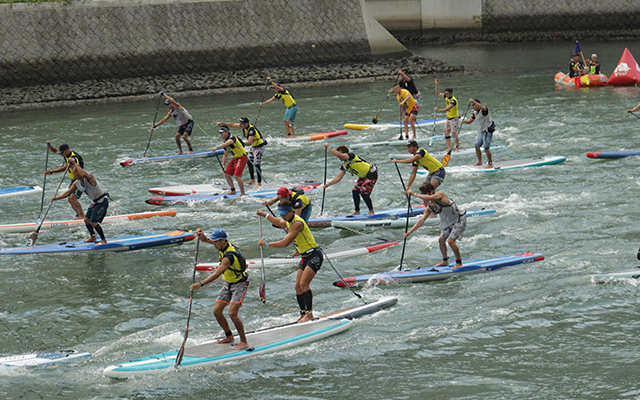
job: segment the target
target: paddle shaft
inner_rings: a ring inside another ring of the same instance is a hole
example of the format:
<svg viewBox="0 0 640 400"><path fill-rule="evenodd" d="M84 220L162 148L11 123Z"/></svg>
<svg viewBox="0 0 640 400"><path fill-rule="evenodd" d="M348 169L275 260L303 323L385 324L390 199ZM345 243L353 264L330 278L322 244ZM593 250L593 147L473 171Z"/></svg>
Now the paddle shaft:
<svg viewBox="0 0 640 400"><path fill-rule="evenodd" d="M175 367L179 367L182 361L184 353L186 343L188 338L190 319L192 307L194 293L191 289L189 302L187 323L183 342L178 352L175 363ZM196 244L196 251L193 271L192 278L192 284L195 283L196 273L196 269L198 257L200 240L199 235Z"/></svg>
<svg viewBox="0 0 640 400"><path fill-rule="evenodd" d="M400 125L400 134L398 140L402 140L403 136L404 128L404 112L401 105L400 110L400 119L399 117Z"/></svg>
<svg viewBox="0 0 640 400"><path fill-rule="evenodd" d="M442 159L441 164L445 167L447 166L450 161L453 148L453 146L452 146ZM466 109L462 119L458 125L457 134L459 136L462 125L466 118L466 116L471 104L469 103Z"/></svg>
<svg viewBox="0 0 640 400"><path fill-rule="evenodd" d="M323 190L322 200L321 207L321 215L323 215L325 199L326 187L325 189L324 185L326 185L327 175L327 154L328 150L326 146L325 148L324 161L324 173Z"/></svg>
<svg viewBox="0 0 640 400"><path fill-rule="evenodd" d="M262 99L259 106L255 120L254 125L257 125L262 106L262 104L264 101L266 96L266 92L269 85L269 83L268 82L265 86L262 97Z"/></svg>
<svg viewBox="0 0 640 400"><path fill-rule="evenodd" d="M406 234L408 230L409 220L412 209L411 206L410 195L406 194L408 206L407 215L405 225L405 229L404 233ZM404 237L399 268L399 270L402 270L402 265L405 253L406 243L407 239L408 238ZM399 169L396 162L395 164L396 168L401 181L402 186L404 191L406 191L406 187ZM425 212L429 212L426 209Z"/></svg>
<svg viewBox="0 0 640 400"><path fill-rule="evenodd" d="M375 125L376 124L379 122L379 116L381 112L386 104L392 91L390 90L387 95L382 105L376 115L373 117L372 121ZM395 77L393 86L394 86L398 83L398 79L396 78Z"/></svg>
<svg viewBox="0 0 640 400"><path fill-rule="evenodd" d="M44 174L43 183L43 190L41 198L41 204L38 219L39 220L42 214L46 187L46 174ZM47 144L46 143L46 147L45 168L45 172L48 168L49 146L48 144Z"/></svg>
<svg viewBox="0 0 640 400"><path fill-rule="evenodd" d="M142 157L143 158L145 158L150 145L151 140L155 125L159 109L160 103L162 98L162 94L159 94L155 113L151 130L147 145Z"/></svg>
<svg viewBox="0 0 640 400"><path fill-rule="evenodd" d="M345 286L349 288L352 293L359 299L362 300L365 305L367 304L365 300L364 299L363 300L361 295L354 291L354 290L351 286L347 284L334 266L333 264L324 250L324 249L321 248L322 254L323 252L324 257L329 263L336 274L340 280Z"/></svg>
<svg viewBox="0 0 640 400"><path fill-rule="evenodd" d="M266 301L266 293L265 280L266 282L265 267L263 249L263 245L260 245L261 266L262 268L262 280L261 284L259 288L259 297L264 304ZM262 222L261 224L262 217L258 215L259 229L259 238L261 239L263 238L262 233Z"/></svg>
<svg viewBox="0 0 640 400"><path fill-rule="evenodd" d="M640 119L640 116L639 116L633 112L630 111L629 114L631 114L637 118Z"/></svg>
<svg viewBox="0 0 640 400"><path fill-rule="evenodd" d="M51 200L47 209L43 217L39 220L38 225L36 229L30 236L27 243L27 246L31 246L35 245L36 239L37 241L39 231L53 203L53 200ZM64 171L62 177L56 190L53 197L55 197L61 186L66 176L66 171Z"/></svg>

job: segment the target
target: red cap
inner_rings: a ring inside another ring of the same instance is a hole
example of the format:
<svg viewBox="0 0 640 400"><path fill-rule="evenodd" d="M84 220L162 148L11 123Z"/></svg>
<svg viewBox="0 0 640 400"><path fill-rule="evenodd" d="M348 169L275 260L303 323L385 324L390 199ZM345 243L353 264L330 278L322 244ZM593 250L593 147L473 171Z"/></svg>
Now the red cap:
<svg viewBox="0 0 640 400"><path fill-rule="evenodd" d="M291 193L289 189L285 187L282 187L278 189L277 194L282 197L292 194Z"/></svg>

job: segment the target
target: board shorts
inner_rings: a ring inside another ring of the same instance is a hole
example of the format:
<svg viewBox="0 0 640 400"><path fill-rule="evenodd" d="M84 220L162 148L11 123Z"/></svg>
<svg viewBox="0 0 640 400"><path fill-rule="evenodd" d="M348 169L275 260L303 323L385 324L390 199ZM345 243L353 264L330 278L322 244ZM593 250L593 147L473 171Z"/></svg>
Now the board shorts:
<svg viewBox="0 0 640 400"><path fill-rule="evenodd" d="M323 262L323 255L322 251L319 247L312 250L310 254L303 256L299 265L297 269L304 271L307 266L309 267L316 273L319 271Z"/></svg>
<svg viewBox="0 0 640 400"><path fill-rule="evenodd" d="M440 237L443 238L453 240L461 240L466 229L467 224L467 220L466 215L462 215L457 221L448 227L442 230Z"/></svg>
<svg viewBox="0 0 640 400"><path fill-rule="evenodd" d="M232 176L241 177L248 160L248 156L246 154L241 157L237 158L233 158L228 164L225 173Z"/></svg>
<svg viewBox="0 0 640 400"><path fill-rule="evenodd" d="M71 195L75 195L78 199L80 199L83 193L82 191L78 190L74 191L76 192L71 193ZM73 183L76 181L74 180L70 183L69 188L73 185Z"/></svg>
<svg viewBox="0 0 640 400"><path fill-rule="evenodd" d="M444 167L441 168L433 173L429 173L426 179L425 178L425 182L430 182L433 178L433 180L437 180L440 184L441 183L443 182L446 176L446 172Z"/></svg>
<svg viewBox="0 0 640 400"><path fill-rule="evenodd" d="M178 127L178 132L179 134L188 133L189 137L191 135L194 124L194 122L193 120L189 120L187 123Z"/></svg>
<svg viewBox="0 0 640 400"><path fill-rule="evenodd" d="M492 137L493 133L486 131L482 132L479 132L474 143L474 147L479 147L490 148L491 146Z"/></svg>
<svg viewBox="0 0 640 400"><path fill-rule="evenodd" d="M368 178L364 177L366 178L359 178L353 188L353 190L362 194L371 194L372 191L377 181L377 179L372 179Z"/></svg>
<svg viewBox="0 0 640 400"><path fill-rule="evenodd" d="M217 297L216 302L221 302L227 304L242 304L244 296L245 296L249 282L245 280L240 282L230 283L223 280L223 285Z"/></svg>
<svg viewBox="0 0 640 400"><path fill-rule="evenodd" d="M443 128L445 132L457 133L459 128L459 122L460 118L459 116L454 118L446 120Z"/></svg>
<svg viewBox="0 0 640 400"><path fill-rule="evenodd" d="M248 157L249 161L250 161L255 165L260 165L263 157L264 151L264 146L259 147L255 147L251 146L249 150Z"/></svg>
<svg viewBox="0 0 640 400"><path fill-rule="evenodd" d="M89 223L101 223L104 219L106 215L108 209L109 203L108 198L105 197L102 202L98 203L93 203L90 205L85 213L85 218L89 219Z"/></svg>
<svg viewBox="0 0 640 400"><path fill-rule="evenodd" d="M295 121L296 113L297 115L298 106L296 105L292 107L287 109L284 116L284 121L289 121L293 123Z"/></svg>
<svg viewBox="0 0 640 400"><path fill-rule="evenodd" d="M416 101L416 106L413 108L417 111L420 109L422 101L422 95L419 91L414 97L412 94L412 96Z"/></svg>

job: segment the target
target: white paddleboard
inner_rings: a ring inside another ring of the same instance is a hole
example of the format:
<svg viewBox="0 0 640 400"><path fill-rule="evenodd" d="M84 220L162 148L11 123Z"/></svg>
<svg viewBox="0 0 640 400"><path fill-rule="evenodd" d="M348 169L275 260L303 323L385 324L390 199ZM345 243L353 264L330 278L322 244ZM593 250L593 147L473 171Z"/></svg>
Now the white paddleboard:
<svg viewBox="0 0 640 400"><path fill-rule="evenodd" d="M91 353L72 350L60 350L55 352L40 353L36 353L2 357L0 357L0 365L11 367L31 367L63 362L86 357L90 357Z"/></svg>
<svg viewBox="0 0 640 400"><path fill-rule="evenodd" d="M481 166L470 165L450 167L446 167L446 173L490 173L522 168L550 165L564 162L567 158L563 156L550 156L548 157L542 157L526 159L518 159L506 161L495 162L491 168L486 168L488 165L479 165ZM418 175L425 175L429 172L423 169L422 169L417 172Z"/></svg>
<svg viewBox="0 0 640 400"><path fill-rule="evenodd" d="M7 188L0 189L0 198L9 197L28 194L37 194L42 193L43 189L38 186L27 186L23 187Z"/></svg>
<svg viewBox="0 0 640 400"><path fill-rule="evenodd" d="M470 149L464 149L457 152L452 152L451 157L453 158L459 156L464 156L474 154L475 156L475 147ZM412 157L411 153L406 152L402 153L393 153L389 154L389 158L392 159L404 160ZM444 150L441 152L430 152L430 154L436 158L440 159L447 154ZM504 146L491 146L490 149L491 152L504 149ZM485 153L484 147L481 153Z"/></svg>

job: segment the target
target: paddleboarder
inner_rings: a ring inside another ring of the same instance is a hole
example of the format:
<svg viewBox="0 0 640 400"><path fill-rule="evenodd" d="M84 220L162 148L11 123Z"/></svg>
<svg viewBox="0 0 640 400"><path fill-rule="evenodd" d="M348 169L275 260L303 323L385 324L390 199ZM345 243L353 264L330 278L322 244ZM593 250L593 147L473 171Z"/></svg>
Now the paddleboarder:
<svg viewBox="0 0 640 400"><path fill-rule="evenodd" d="M46 141L47 144L51 152L56 153L60 152L64 159L64 165L55 169L44 171L44 175L51 175L55 173L66 171L71 181L69 188L72 186L76 179L76 178L68 161L72 159L83 168L84 164L83 158L69 148L68 144L61 144L58 149L51 145L51 141ZM84 219L84 214L81 203L78 201L83 192L77 191L70 194L68 198L69 203L76 214L75 219Z"/></svg>
<svg viewBox="0 0 640 400"><path fill-rule="evenodd" d="M180 137L184 140L189 149L188 154L193 153L193 149L189 139L194 125L194 120L190 113L182 106L172 98L163 92L161 90L160 94L164 96L166 100L164 103L168 108L169 111L165 117L151 128L154 129L163 124L171 117L173 117L179 130L175 135L175 140L179 150L178 155L184 154L183 153Z"/></svg>
<svg viewBox="0 0 640 400"><path fill-rule="evenodd" d="M408 192L417 175L418 167L421 166L429 171L429 173L425 181L430 183L436 189L444 180L446 176L446 172L444 167L441 162L431 155L426 149L418 147L418 143L414 140L410 140L407 144L407 151L414 156L410 158L402 160L393 159L392 162L406 164L412 163L412 171L407 184L405 194L408 194Z"/></svg>
<svg viewBox="0 0 640 400"><path fill-rule="evenodd" d="M312 210L312 205L310 199L306 195L303 189L293 187L290 189L286 187L280 187L277 191L276 196L271 199L262 201L262 205L270 206L278 202L280 206L283 202L288 201L292 203L295 214L301 217L307 224Z"/></svg>
<svg viewBox="0 0 640 400"><path fill-rule="evenodd" d="M260 210L255 211L257 214L265 218L274 225L279 228L286 228L287 234L282 240L275 242L268 242L263 239L258 240L258 245L275 248L284 248L293 243L298 253L301 255L302 259L298 267L295 285L295 290L298 304L300 308L300 316L296 322L305 322L313 319L312 305L313 301L312 292L309 285L323 264L323 259L322 249L317 244L306 222L299 216L294 213L293 208L293 204L289 201L284 201L278 208L278 215L280 215L281 219L271 216Z"/></svg>
<svg viewBox="0 0 640 400"><path fill-rule="evenodd" d="M397 100L399 104L402 114L402 121L404 125L404 129L405 139L409 139L408 128L408 123L411 119L411 115L413 114L417 115L418 111L416 107L417 102L416 101L408 90L401 87L400 84L395 84L391 90L397 95ZM413 139L416 139L415 124L415 117L413 117L413 121L412 125L413 129Z"/></svg>
<svg viewBox="0 0 640 400"><path fill-rule="evenodd" d="M420 92L417 87L413 78L408 75L408 70L404 71L400 70L398 73L402 79L400 83L402 88L408 90L416 102L416 104L412 110L410 116L404 120L405 132L408 130L407 123L411 124L413 135L413 139L416 139L416 123L417 115L419 111L422 101L422 96Z"/></svg>
<svg viewBox="0 0 640 400"><path fill-rule="evenodd" d="M61 195L52 197L51 201L59 200L68 197L73 193L79 191L86 194L93 202L88 208L84 216L84 223L91 236L84 242L96 242L96 231L101 237L99 244L106 244L107 242L104 233L100 224L105 217L109 206L109 201L108 194L98 180L90 173L86 171L77 163L75 158L69 158L69 164L76 179L68 190Z"/></svg>
<svg viewBox="0 0 640 400"><path fill-rule="evenodd" d="M250 180L245 185L255 185L258 187L262 187L262 174L261 163L267 142L263 137L259 130L254 125L250 123L247 117L240 118L238 123L217 122L217 126L226 126L236 128L241 128L246 141L244 143L245 146L250 146L248 154L248 167L250 176ZM257 174L257 186L256 183L254 172L254 167Z"/></svg>
<svg viewBox="0 0 640 400"><path fill-rule="evenodd" d="M455 143L455 151L459 151L459 136L458 138L459 122L460 116L459 116L457 99L453 95L453 88L446 88L443 94L439 90L439 81L435 78L435 92L437 97L445 98L445 108L440 109L436 106L434 107L434 111L439 112L445 112L447 116L447 120L444 125L445 139L448 147L446 151L448 153L452 148L451 136L453 136Z"/></svg>
<svg viewBox="0 0 640 400"><path fill-rule="evenodd" d="M352 190L352 194L355 210L351 215L360 215L360 197L364 201L369 211L366 215L370 216L375 214L370 196L378 178L377 166L369 163L352 152L344 145L340 146L335 149L331 148L327 142L323 145L335 156L342 161L339 171L335 178L323 185L322 188L325 189L334 184L342 180L347 172L358 177L357 181Z"/></svg>
<svg viewBox="0 0 640 400"><path fill-rule="evenodd" d="M492 155L490 149L493 133L495 130L495 126L490 115L488 107L481 104L480 100L476 99L468 99L474 111L471 116L470 119L462 121L463 124L470 124L475 121L477 125L478 133L474 145L476 154L478 161L472 165L478 166L483 165L481 147L484 147L487 158L487 165L485 168L493 168Z"/></svg>
<svg viewBox="0 0 640 400"><path fill-rule="evenodd" d="M245 190L242 178L242 174L248 160L248 157L242 140L235 136L230 134L229 128L226 126L222 126L218 131L224 141L224 143L212 149L214 152L222 147L224 151L222 162L223 167L226 164L229 152L232 154L232 159L223 171L225 174L225 178L231 190L226 194L236 194L236 190L232 179L235 175L240 191L240 196L245 196Z"/></svg>
<svg viewBox="0 0 640 400"><path fill-rule="evenodd" d="M289 91L276 83L270 77L266 77L267 81L272 84L275 95L266 101L260 103L260 107L266 104L268 104L276 100L280 100L284 104L287 109L284 116L284 122L287 138L295 137L294 127L294 123L298 108L297 103Z"/></svg>
<svg viewBox="0 0 640 400"><path fill-rule="evenodd" d="M214 281L222 275L223 285L216 300L213 313L217 321L225 333L225 338L216 342L221 344L234 343L234 337L231 331L227 320L223 313L226 306L229 305L229 316L237 330L240 341L233 349L242 350L249 348L242 321L238 315L249 283L245 257L228 241L228 235L221 229L215 229L208 239L202 229L198 228L196 233L202 242L213 244L218 251L220 264L212 274L206 278L190 285L190 291L196 290Z"/></svg>
<svg viewBox="0 0 640 400"><path fill-rule="evenodd" d="M466 214L466 210L460 210L453 200L448 198L445 193L441 191L435 192L435 188L429 183L425 182L419 188L421 194L417 194L408 189L408 194L422 199L425 205L431 213L425 212L409 231L404 234L405 238L419 228L430 214L439 214L440 218L440 227L442 231L438 241L443 261L435 266L449 266L449 258L447 254L447 243L451 248L455 256L456 262L452 270L463 266L459 249L455 241L462 239L467 223Z"/></svg>

